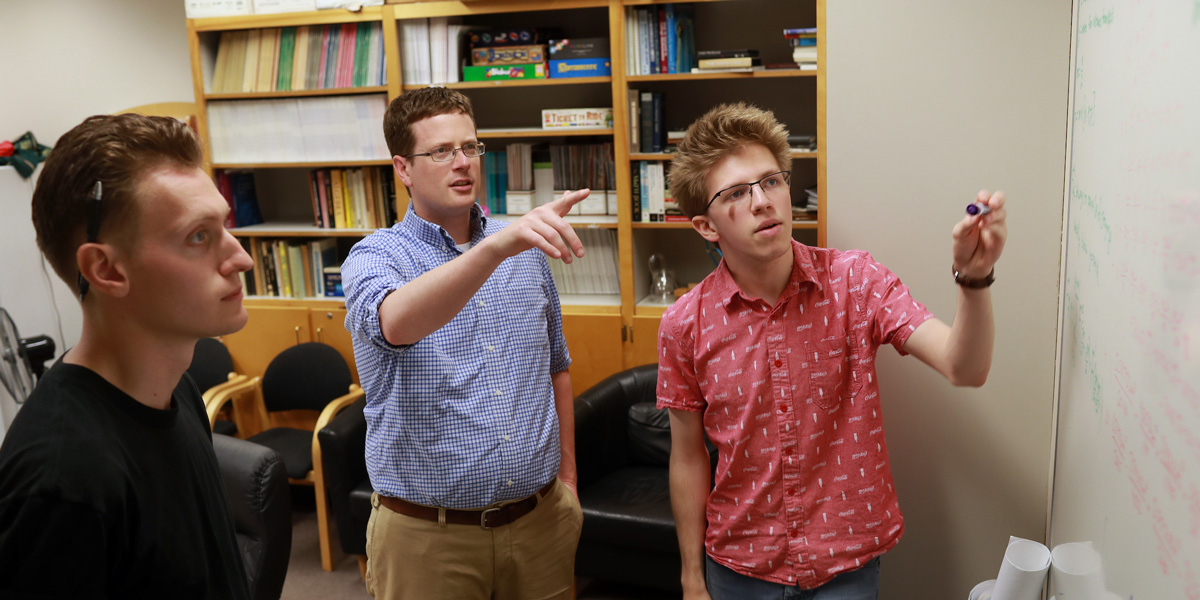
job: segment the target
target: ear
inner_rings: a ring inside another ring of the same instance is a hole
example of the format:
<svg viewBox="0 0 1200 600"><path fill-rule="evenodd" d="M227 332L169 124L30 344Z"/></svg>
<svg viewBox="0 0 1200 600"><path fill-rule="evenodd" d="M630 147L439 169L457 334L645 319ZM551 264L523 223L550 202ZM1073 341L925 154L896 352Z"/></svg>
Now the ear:
<svg viewBox="0 0 1200 600"><path fill-rule="evenodd" d="M413 180L411 172L409 171L411 164L406 158L399 156L393 156L392 161L395 172L405 186L411 189Z"/></svg>
<svg viewBox="0 0 1200 600"><path fill-rule="evenodd" d="M88 280L90 291L118 298L126 296L129 292L129 282L124 265L118 259L116 249L109 245L101 243L85 243L78 248L76 254L77 265L84 278Z"/></svg>
<svg viewBox="0 0 1200 600"><path fill-rule="evenodd" d="M703 237L707 241L714 244L719 242L720 236L714 225L707 215L697 215L692 218L691 222L693 229Z"/></svg>

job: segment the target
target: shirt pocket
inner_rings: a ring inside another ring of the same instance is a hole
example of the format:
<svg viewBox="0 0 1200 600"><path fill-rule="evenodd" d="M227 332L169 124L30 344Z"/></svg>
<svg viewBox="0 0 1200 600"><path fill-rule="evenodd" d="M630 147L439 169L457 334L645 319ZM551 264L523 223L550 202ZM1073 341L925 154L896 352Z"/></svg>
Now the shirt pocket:
<svg viewBox="0 0 1200 600"><path fill-rule="evenodd" d="M807 366L810 388L810 396L815 404L824 410L838 406L843 398L850 398L857 394L860 388L860 382L852 373L851 349L847 339L826 341L806 341L804 345L804 362Z"/></svg>
<svg viewBox="0 0 1200 600"><path fill-rule="evenodd" d="M540 286L528 285L518 285L508 293L508 309L501 318L507 322L509 342L515 347L544 347L549 345L548 324L546 314L549 301Z"/></svg>

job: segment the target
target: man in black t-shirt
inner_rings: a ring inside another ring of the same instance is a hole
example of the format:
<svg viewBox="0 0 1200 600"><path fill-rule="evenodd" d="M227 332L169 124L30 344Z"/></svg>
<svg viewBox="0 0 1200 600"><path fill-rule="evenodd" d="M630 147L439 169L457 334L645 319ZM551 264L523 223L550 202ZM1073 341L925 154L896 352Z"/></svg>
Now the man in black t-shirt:
<svg viewBox="0 0 1200 600"><path fill-rule="evenodd" d="M249 598L248 587L202 401L194 383L185 373L198 338L237 332L247 320L238 273L251 269L251 259L223 226L229 207L202 168L202 153L192 130L174 119L123 115L91 117L62 136L46 163L33 196L33 220L40 249L60 277L79 292L83 315L82 339L47 372L8 430L0 451L0 598Z"/></svg>

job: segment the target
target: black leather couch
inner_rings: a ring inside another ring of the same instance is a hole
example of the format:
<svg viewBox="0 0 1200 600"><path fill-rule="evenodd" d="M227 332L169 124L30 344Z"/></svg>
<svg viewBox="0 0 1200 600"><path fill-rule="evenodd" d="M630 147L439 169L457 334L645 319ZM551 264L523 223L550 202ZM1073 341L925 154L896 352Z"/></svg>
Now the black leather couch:
<svg viewBox="0 0 1200 600"><path fill-rule="evenodd" d="M670 591L680 591L680 558L675 526L670 504L669 477L670 433L668 411L656 409L657 364L636 367L613 375L575 397L575 430L579 494L585 518L574 569L577 575ZM715 457L715 448L710 446L710 453Z"/></svg>
<svg viewBox="0 0 1200 600"><path fill-rule="evenodd" d="M371 512L371 497L373 493L365 465L365 447L366 423L364 415L365 399L360 399L343 410L317 433L326 491L335 529L343 551L350 555L365 556L366 531Z"/></svg>
<svg viewBox="0 0 1200 600"><path fill-rule="evenodd" d="M252 598L256 600L276 600L280 598L288 567L292 540L291 500L287 475L283 462L276 452L261 445L219 434L213 434L213 444L234 520L237 541L245 566Z"/></svg>

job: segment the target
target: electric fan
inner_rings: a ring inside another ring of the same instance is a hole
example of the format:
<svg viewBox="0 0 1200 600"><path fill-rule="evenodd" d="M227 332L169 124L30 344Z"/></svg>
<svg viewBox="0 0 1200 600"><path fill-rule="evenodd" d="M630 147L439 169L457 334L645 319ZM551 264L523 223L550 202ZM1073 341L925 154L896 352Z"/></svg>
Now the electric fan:
<svg viewBox="0 0 1200 600"><path fill-rule="evenodd" d="M40 335L27 338L20 338L17 328L6 310L0 307L0 381L16 403L23 403L32 392L36 379L41 377L45 369L45 362L54 357L55 345L52 339L44 335Z"/></svg>

